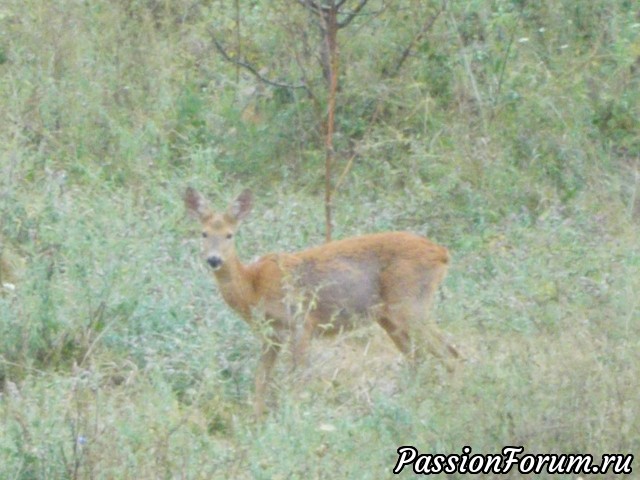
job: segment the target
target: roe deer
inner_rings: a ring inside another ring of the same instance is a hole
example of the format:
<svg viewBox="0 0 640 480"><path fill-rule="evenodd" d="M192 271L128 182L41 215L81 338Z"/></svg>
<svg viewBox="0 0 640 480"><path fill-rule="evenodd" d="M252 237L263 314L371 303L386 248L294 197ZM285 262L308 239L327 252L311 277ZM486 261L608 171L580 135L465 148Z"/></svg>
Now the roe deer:
<svg viewBox="0 0 640 480"><path fill-rule="evenodd" d="M447 249L419 236L404 232L377 233L335 241L294 253L269 254L248 265L242 264L236 253L233 236L239 224L253 208L251 191L244 190L223 213L213 211L206 200L195 190L189 187L184 198L187 209L202 222L203 255L211 268L225 302L243 317L263 341L262 353L255 380L254 408L257 416L262 416L265 408L265 393L276 358L287 336L291 337L294 368L304 354L313 333L334 334L353 326L360 320L377 322L386 332L399 350L411 359L419 352L423 344L433 354L443 359L448 369L453 369L453 362L460 357L456 348L445 341L434 322L428 321L428 311L434 292L446 273L449 256Z"/></svg>

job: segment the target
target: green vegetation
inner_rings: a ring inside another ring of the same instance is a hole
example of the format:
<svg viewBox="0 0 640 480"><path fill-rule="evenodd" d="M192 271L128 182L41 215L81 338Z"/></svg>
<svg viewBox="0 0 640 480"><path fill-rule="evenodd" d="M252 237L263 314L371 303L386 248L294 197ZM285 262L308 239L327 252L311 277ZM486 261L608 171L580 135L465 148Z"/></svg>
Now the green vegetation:
<svg viewBox="0 0 640 480"><path fill-rule="evenodd" d="M280 362L271 413L262 425L251 420L252 377L260 344L222 301L198 254L198 226L185 215L181 194L189 183L222 205L246 185L256 193L255 211L239 233L238 248L244 259L270 251L293 250L324 241L323 130L326 95L313 19L297 2L240 2L200 0L57 0L4 0L0 10L0 479L112 478L390 478L400 445L414 445L423 453L500 452L504 445L521 445L531 453L633 453L640 453L640 9L631 0L555 1L494 0L450 1L439 15L440 2L371 0L347 28L340 30L340 88L338 93L335 179L345 173L334 200L334 238L392 229L422 233L449 247L454 261L433 314L470 360L454 380L432 359L414 376L380 331L371 328L331 342L315 341L309 368L292 379L286 357ZM224 60L212 43L212 34L266 77L288 85L304 81L310 90L266 86L248 71ZM398 61L415 38L406 60Z"/></svg>

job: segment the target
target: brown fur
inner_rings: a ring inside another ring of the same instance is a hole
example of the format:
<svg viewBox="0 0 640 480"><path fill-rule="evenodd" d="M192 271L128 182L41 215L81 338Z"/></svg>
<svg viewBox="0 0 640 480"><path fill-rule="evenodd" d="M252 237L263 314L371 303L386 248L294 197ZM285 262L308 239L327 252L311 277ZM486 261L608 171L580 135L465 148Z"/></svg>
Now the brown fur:
<svg viewBox="0 0 640 480"><path fill-rule="evenodd" d="M399 350L412 359L424 346L433 354L445 360L446 367L451 368L450 360L460 357L457 350L446 342L434 323L428 320L428 312L434 292L446 273L449 256L447 249L419 236L404 232L377 233L332 242L295 253L268 254L250 265L242 264L236 254L233 237L239 223L251 211L252 199L250 191L244 191L223 214L214 212L199 193L189 187L185 196L186 207L202 221L204 257L211 266L223 298L263 338L263 349L255 383L255 410L257 415L263 414L265 393L272 369L280 349L287 337L291 337L294 366L300 362L314 333L332 335L354 327L359 323L375 321L384 329Z"/></svg>

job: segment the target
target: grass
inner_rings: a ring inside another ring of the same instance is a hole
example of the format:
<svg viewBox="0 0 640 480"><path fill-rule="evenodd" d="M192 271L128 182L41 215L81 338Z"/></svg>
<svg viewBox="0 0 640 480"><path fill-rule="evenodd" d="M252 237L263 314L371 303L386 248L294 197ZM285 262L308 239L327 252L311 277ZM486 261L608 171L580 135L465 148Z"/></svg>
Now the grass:
<svg viewBox="0 0 640 480"><path fill-rule="evenodd" d="M106 205L84 221L63 217L51 237L64 234L69 251L61 248L49 265L29 265L30 275L15 292L3 298L3 370L6 384L2 405L2 476L25 478L158 478L286 478L342 476L389 477L398 445L411 444L427 452L454 453L467 443L476 452L498 453L504 445L524 445L528 452L630 453L638 450L637 398L639 354L636 292L639 278L640 260L634 228L626 227L612 235L585 212L578 222L550 214L533 228L512 220L472 238L473 246L453 248L454 264L435 314L470 359L460 377L452 381L434 360L415 379L380 331L372 329L332 343L316 341L305 377L296 381L288 376L286 355L277 374L277 401L264 425L250 421L251 378L259 346L245 326L222 303L198 258L192 227L177 201L169 211L135 207L135 198L121 198ZM250 256L249 245L268 243L272 221L298 209L312 211L318 205L297 195L276 194L278 201L262 204L241 231L243 256ZM298 233L280 241L297 243Z"/></svg>
<svg viewBox="0 0 640 480"><path fill-rule="evenodd" d="M591 2L588 7L507 2L452 3L394 79L379 73L394 61L394 48L429 18L431 10L359 17L342 38L343 75L338 146L358 154L335 200L335 238L396 228L424 234L450 248L454 260L433 314L469 359L463 371L452 379L433 358L413 374L380 330L374 327L331 341L314 341L310 369L291 375L286 351L278 367L270 414L262 424L251 419L252 382L260 343L222 301L198 252L198 227L186 217L180 196L189 183L222 205L248 184L256 195L255 210L239 233L238 248L244 260L271 251L291 251L323 241L322 147L309 99L261 90L250 77L239 76L208 49L208 20L213 14L206 2L58 2L8 2L0 6L0 411L0 478L22 479L95 478L391 478L399 445L413 445L424 453L459 453L465 444L475 452L497 453L506 445L523 445L527 453L639 453L640 281L638 138L637 13L628 2ZM269 63L295 52L287 22L266 5L245 11L245 50L252 61ZM264 26L263 14L283 21ZM312 69L311 60L301 55L298 64ZM297 75L283 66L278 78ZM249 34L251 25L260 27L255 41Z"/></svg>

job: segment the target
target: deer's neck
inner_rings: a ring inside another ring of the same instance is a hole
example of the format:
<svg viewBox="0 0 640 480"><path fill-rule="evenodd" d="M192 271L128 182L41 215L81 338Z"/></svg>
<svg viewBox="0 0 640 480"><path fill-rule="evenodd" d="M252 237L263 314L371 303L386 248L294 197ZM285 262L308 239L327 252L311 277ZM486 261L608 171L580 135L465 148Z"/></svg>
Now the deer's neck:
<svg viewBox="0 0 640 480"><path fill-rule="evenodd" d="M235 255L225 262L221 268L214 273L222 295L225 301L248 321L250 320L252 307L256 304L254 283L252 277L252 273Z"/></svg>

